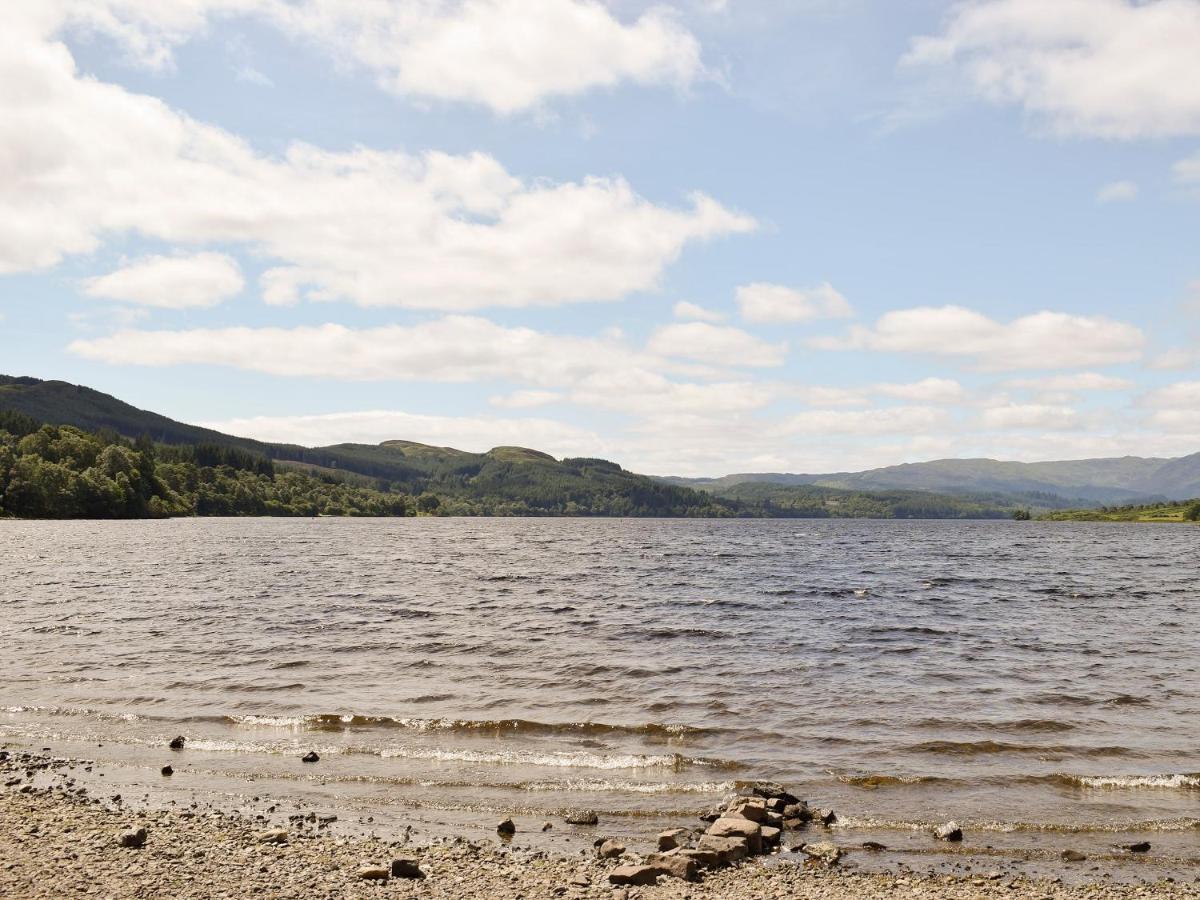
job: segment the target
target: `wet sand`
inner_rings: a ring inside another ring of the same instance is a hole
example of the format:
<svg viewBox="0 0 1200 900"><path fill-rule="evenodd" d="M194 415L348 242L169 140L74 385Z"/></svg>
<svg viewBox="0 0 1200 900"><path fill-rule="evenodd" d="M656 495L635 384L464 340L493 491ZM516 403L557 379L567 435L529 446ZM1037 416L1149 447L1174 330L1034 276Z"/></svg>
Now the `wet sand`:
<svg viewBox="0 0 1200 900"><path fill-rule="evenodd" d="M1136 884L1064 882L1059 878L1031 878L982 865L955 875L856 871L849 859L845 868L795 864L789 852L704 874L694 884L661 875L653 886L622 887L609 884L610 873L620 865L639 862L642 854L634 847L621 859L600 860L587 845L572 852L530 846L526 840L541 830L522 822L512 841L438 837L429 842L340 831L314 814L292 813L260 797L278 816L237 814L202 803L154 808L148 794L137 798L102 796L88 763L13 752L0 766L0 846L0 895L10 899L85 896L124 898L175 897L368 897L387 896L523 898L769 898L773 897L850 898L1094 898L1200 897L1200 868L1191 879L1165 880ZM400 857L416 863L425 878L390 877L391 863ZM121 847L121 835L138 827L146 829L143 847ZM385 881L363 878L367 869L389 874Z"/></svg>

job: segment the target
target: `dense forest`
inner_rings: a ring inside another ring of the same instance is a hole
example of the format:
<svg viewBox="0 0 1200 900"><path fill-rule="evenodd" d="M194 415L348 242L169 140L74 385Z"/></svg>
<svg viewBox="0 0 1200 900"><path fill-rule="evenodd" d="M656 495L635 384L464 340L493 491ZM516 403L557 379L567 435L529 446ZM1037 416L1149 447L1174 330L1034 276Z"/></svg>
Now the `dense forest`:
<svg viewBox="0 0 1200 900"><path fill-rule="evenodd" d="M786 485L767 482L742 482L714 490L714 495L754 510L756 514L769 517L836 518L1010 518L1014 511L1008 498L942 494L922 491L894 490L856 491L807 485Z"/></svg>

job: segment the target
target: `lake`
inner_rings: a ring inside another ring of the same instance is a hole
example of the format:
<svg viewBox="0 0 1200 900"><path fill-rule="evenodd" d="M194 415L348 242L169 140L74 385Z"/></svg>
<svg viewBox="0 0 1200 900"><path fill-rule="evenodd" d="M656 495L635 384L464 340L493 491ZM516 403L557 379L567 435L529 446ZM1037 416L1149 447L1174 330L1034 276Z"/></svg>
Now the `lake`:
<svg viewBox="0 0 1200 900"><path fill-rule="evenodd" d="M637 835L694 816L745 780L769 778L839 815L834 839L855 844L869 836L918 854L928 849L927 827L952 818L995 851L1030 855L1149 839L1162 862L1195 858L1200 832L1200 624L1196 574L1200 531L1189 526L939 521L464 519L196 519L132 522L0 522L0 741L90 755L110 766L111 784L150 785L165 760L179 771L165 791L240 805L265 792L344 811L375 827L477 828L507 814L549 819L565 807L595 807L612 831ZM185 752L171 755L163 746L178 733L189 738ZM297 761L310 748L323 757L315 766Z"/></svg>

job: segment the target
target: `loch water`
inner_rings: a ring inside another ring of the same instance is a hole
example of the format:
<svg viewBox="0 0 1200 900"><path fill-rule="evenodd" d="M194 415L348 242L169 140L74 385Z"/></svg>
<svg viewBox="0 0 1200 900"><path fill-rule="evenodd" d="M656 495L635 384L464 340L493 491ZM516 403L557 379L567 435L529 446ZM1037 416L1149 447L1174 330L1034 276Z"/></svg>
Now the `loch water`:
<svg viewBox="0 0 1200 900"><path fill-rule="evenodd" d="M289 791L384 822L493 822L500 813L547 819L565 807L588 806L632 833L687 819L749 779L770 779L839 814L834 836L844 843L882 834L890 844L919 847L930 824L954 818L991 849L1109 848L1126 839L1152 841L1155 853L1180 861L1200 857L1200 529L1182 525L972 521L427 519L205 519L135 522L0 522L0 743L93 754L130 778L157 770L170 737L188 736L173 789L233 798ZM310 748L323 757L315 768L297 761Z"/></svg>

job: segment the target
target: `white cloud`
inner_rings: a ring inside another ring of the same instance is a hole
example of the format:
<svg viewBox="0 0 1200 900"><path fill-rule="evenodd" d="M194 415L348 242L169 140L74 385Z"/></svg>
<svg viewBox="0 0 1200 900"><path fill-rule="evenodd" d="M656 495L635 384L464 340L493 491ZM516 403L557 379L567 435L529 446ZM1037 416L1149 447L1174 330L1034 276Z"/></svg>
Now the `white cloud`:
<svg viewBox="0 0 1200 900"><path fill-rule="evenodd" d="M372 410L359 412L277 417L254 417L197 423L223 432L272 442L293 443L308 446L325 446L342 442L375 444L388 440L401 439L480 452L501 445L528 446L559 457L586 455L593 456L605 449L605 442L594 432L550 420L537 418L459 417L424 415L388 410Z"/></svg>
<svg viewBox="0 0 1200 900"><path fill-rule="evenodd" d="M736 296L743 318L753 322L804 322L825 318L844 318L852 315L852 310L847 300L827 282L808 289L794 289L779 285L759 282L738 287Z"/></svg>
<svg viewBox="0 0 1200 900"><path fill-rule="evenodd" d="M654 7L629 22L622 22L599 0L369 0L362 2L326 0L38 0L49 7L41 15L49 28L58 16L76 26L101 31L121 42L134 60L157 69L171 64L173 48L204 29L212 17L249 14L325 51L339 63L357 66L371 73L382 88L396 94L429 100L458 101L484 105L503 115L530 109L548 100L628 83L685 87L707 76L698 41L666 7Z"/></svg>
<svg viewBox="0 0 1200 900"><path fill-rule="evenodd" d="M753 229L754 222L697 193L682 210L645 201L621 178L590 178L564 183L517 179L488 155L409 154L360 149L334 153L297 143L281 158L263 157L230 133L175 113L158 100L79 76L65 46L47 41L24 8L0 34L0 273L53 266L66 255L93 251L109 235L137 234L175 245L241 244L274 264L263 277L264 296L271 302L346 299L362 305L461 310L493 306L517 307L612 299L655 288L661 275L690 242Z"/></svg>
<svg viewBox="0 0 1200 900"><path fill-rule="evenodd" d="M700 322L670 324L657 329L648 342L650 352L666 356L693 359L719 366L737 366L750 367L777 366L783 363L787 348L786 342L774 344L762 340L740 329Z"/></svg>
<svg viewBox="0 0 1200 900"><path fill-rule="evenodd" d="M977 0L954 5L940 34L915 39L904 64L956 66L979 94L994 103L1017 104L1058 134L1130 139L1200 134L1200 3L1190 0Z"/></svg>
<svg viewBox="0 0 1200 900"><path fill-rule="evenodd" d="M1178 161L1173 165L1172 170L1175 178L1179 181L1186 183L1200 183L1200 153Z"/></svg>
<svg viewBox="0 0 1200 900"><path fill-rule="evenodd" d="M238 263L230 257L220 253L201 253L189 256L152 256L143 258L106 275L84 279L83 292L92 297L126 302L161 308L178 309L214 306L240 293L245 285Z"/></svg>
<svg viewBox="0 0 1200 900"><path fill-rule="evenodd" d="M1080 427L1080 418L1077 411L1071 407L1060 405L1026 404L1010 404L984 410L981 415L982 424L989 429L1005 430L1010 429L1069 430Z"/></svg>
<svg viewBox="0 0 1200 900"><path fill-rule="evenodd" d="M564 395L559 392L542 390L518 390L506 395L498 395L490 398L489 403L494 406L502 408L517 409L538 407L554 403L562 399Z"/></svg>
<svg viewBox="0 0 1200 900"><path fill-rule="evenodd" d="M800 433L814 435L832 434L855 435L918 434L944 427L949 420L949 415L945 410L924 406L901 406L854 410L815 410L802 412L787 418L777 430L786 433Z"/></svg>
<svg viewBox="0 0 1200 900"><path fill-rule="evenodd" d="M726 317L721 313L717 312L687 301L679 301L673 305L673 314L677 319L700 321L714 323L723 321Z"/></svg>
<svg viewBox="0 0 1200 900"><path fill-rule="evenodd" d="M931 377L916 382L908 383L883 383L874 386L874 391L882 395L919 403L948 404L961 403L966 397L966 392L960 383L953 379Z"/></svg>
<svg viewBox="0 0 1200 900"><path fill-rule="evenodd" d="M1127 379L1090 372L1085 372L1028 379L1014 379L1006 381L1005 385L1010 388L1028 390L1052 392L1104 391L1118 391L1127 390L1133 387L1133 383Z"/></svg>
<svg viewBox="0 0 1200 900"><path fill-rule="evenodd" d="M521 327L506 328L481 318L455 315L414 325L356 329L334 324L289 328L246 328L123 331L101 338L73 342L70 351L85 358L115 364L158 366L189 364L224 365L273 375L361 380L413 380L437 382L513 381L556 390L596 371L621 366L635 368L656 362L613 340L547 334Z"/></svg>
<svg viewBox="0 0 1200 900"><path fill-rule="evenodd" d="M1131 181L1119 181L1106 184L1099 189L1096 196L1097 203L1108 204L1116 202L1127 202L1136 199L1139 193L1138 185Z"/></svg>
<svg viewBox="0 0 1200 900"><path fill-rule="evenodd" d="M578 405L638 415L649 416L660 422L666 417L688 415L706 419L757 410L771 402L775 393L771 386L750 382L720 382L698 383L672 381L661 374L644 368L610 367L585 377L571 393L570 400Z"/></svg>
<svg viewBox="0 0 1200 900"><path fill-rule="evenodd" d="M1148 361L1149 368L1157 370L1182 370L1200 366L1200 350L1184 347L1175 347L1154 353Z"/></svg>
<svg viewBox="0 0 1200 900"><path fill-rule="evenodd" d="M971 358L981 369L997 371L1023 369L1056 369L1133 362L1141 356L1144 337L1137 327L1098 316L1077 316L1044 310L1003 324L978 312L957 306L915 308L890 312L881 317L872 328L854 326L845 338L816 338L809 343L816 348L834 350L868 350Z"/></svg>
<svg viewBox="0 0 1200 900"><path fill-rule="evenodd" d="M1141 399L1142 405L1157 408L1164 408L1188 406L1200 409L1200 381L1186 381L1173 384L1147 392Z"/></svg>

